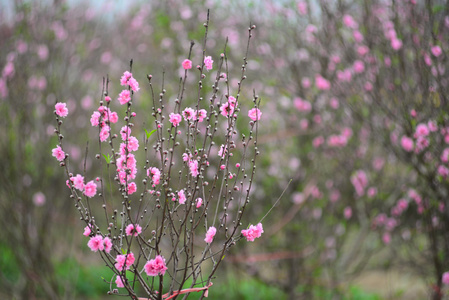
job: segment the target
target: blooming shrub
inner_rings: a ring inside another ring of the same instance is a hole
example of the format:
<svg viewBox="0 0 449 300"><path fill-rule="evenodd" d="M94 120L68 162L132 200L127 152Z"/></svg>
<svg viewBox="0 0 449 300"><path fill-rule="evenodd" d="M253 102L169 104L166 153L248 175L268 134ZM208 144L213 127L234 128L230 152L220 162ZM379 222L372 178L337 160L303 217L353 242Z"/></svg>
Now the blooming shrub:
<svg viewBox="0 0 449 300"><path fill-rule="evenodd" d="M96 151L98 177L85 183L91 175L72 174L69 155L64 154L63 123L62 118L70 115L64 102L56 104L55 111L58 126L55 131L60 142L52 152L66 172L68 179L67 183L81 218L86 224L84 235L89 237L88 246L92 251L99 252L108 267L116 274L110 280L118 288L125 288L133 299L137 298L138 285L146 292L145 299L159 299L165 290L168 296L199 291L206 295L212 279L226 252L243 236L252 241L263 233L261 223L249 233L239 231L245 210L250 202L250 193L255 172L255 160L259 152L256 146L258 127L262 114L259 108L259 97L254 95L253 108L241 116L241 84L232 96L227 74L228 70L226 50L220 57L218 65L213 65L212 56L206 56L206 46L208 27L206 22L202 58L191 57L193 45L192 41L189 56L180 66L185 72L179 83L179 91L172 97L167 95L166 82L162 85L160 94L155 93L152 74L147 76L152 104L151 118L154 123L154 130L147 130L136 123L137 115L146 113L133 111L134 101L149 101L137 96L144 90L132 73L132 61L129 71L124 71L119 83L124 88L114 102L109 90L109 78L106 82L100 106L93 112L90 122L96 133L98 144ZM192 102L184 93L190 88L197 89L197 98ZM248 47L241 70L240 84L245 78ZM186 79L191 76L196 77L199 84L190 87ZM104 221L93 208L100 206L104 209ZM236 122L242 118L246 118L247 128L241 128ZM190 71L192 61L201 61L197 69ZM142 269L150 277L159 277L158 282L143 276ZM212 91L203 91L206 84L212 84ZM206 237L203 242L195 237L204 235L207 227ZM217 141L224 141L220 155ZM190 289L184 289L188 278L191 282ZM248 28L250 40L255 26ZM163 279L167 275L171 278L166 286ZM201 266L209 259L212 263L207 267ZM226 107L226 116L217 112ZM113 287L110 293L122 293ZM139 132L144 131L143 139L139 139ZM108 191L118 189L117 195Z"/></svg>

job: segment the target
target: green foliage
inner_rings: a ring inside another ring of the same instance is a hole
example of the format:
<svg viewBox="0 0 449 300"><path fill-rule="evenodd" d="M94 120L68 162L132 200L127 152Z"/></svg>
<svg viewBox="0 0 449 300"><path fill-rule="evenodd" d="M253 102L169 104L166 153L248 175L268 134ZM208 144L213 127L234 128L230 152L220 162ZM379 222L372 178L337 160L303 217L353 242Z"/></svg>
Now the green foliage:
<svg viewBox="0 0 449 300"><path fill-rule="evenodd" d="M345 298L345 299L350 300L379 300L382 298L378 295L365 292L358 287L352 286L349 289L349 293Z"/></svg>
<svg viewBox="0 0 449 300"><path fill-rule="evenodd" d="M68 287L65 285L73 286L77 295L82 296L87 296L91 299L95 299L101 295L105 295L109 289L109 285L104 282L109 281L113 278L113 274L111 270L103 266L81 264L73 258L70 258L55 264L55 272L60 280L60 288L62 293Z"/></svg>
<svg viewBox="0 0 449 300"><path fill-rule="evenodd" d="M153 133L154 134L156 131L156 129L153 130L149 132L145 129L144 129L146 134L146 138L149 139Z"/></svg>
<svg viewBox="0 0 449 300"><path fill-rule="evenodd" d="M5 243L0 242L0 254L1 252L0 259L0 273L4 275L7 281L14 282L16 282L20 276L20 270L17 266L17 263L13 249L4 244Z"/></svg>
<svg viewBox="0 0 449 300"><path fill-rule="evenodd" d="M234 277L229 277L226 282L221 283L213 286L209 292L209 299L233 299L250 300L254 299L263 300L270 300L274 299L281 300L287 299L287 295L286 295L279 289L273 286L266 284L260 282L254 279L250 279L240 280ZM194 300L198 298L193 297Z"/></svg>

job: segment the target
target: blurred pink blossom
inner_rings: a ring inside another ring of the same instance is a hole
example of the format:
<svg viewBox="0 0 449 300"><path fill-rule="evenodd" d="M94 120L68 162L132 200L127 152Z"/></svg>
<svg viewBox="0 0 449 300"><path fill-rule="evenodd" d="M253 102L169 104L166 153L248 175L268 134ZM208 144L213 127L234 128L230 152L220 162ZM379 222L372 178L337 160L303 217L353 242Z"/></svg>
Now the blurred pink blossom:
<svg viewBox="0 0 449 300"><path fill-rule="evenodd" d="M436 45L434 46L432 46L431 49L432 54L436 57L438 57L442 54L442 50L440 46Z"/></svg>
<svg viewBox="0 0 449 300"><path fill-rule="evenodd" d="M329 90L331 87L331 83L320 75L318 73L315 77L315 81L316 87L320 90Z"/></svg>
<svg viewBox="0 0 449 300"><path fill-rule="evenodd" d="M298 1L297 5L298 11L300 15L307 15L308 11L308 7L307 2L300 0L302 1Z"/></svg>
<svg viewBox="0 0 449 300"><path fill-rule="evenodd" d="M357 170L351 177L351 181L355 189L358 196L362 196L364 195L364 191L368 183L368 179L366 173L362 170Z"/></svg>
<svg viewBox="0 0 449 300"><path fill-rule="evenodd" d="M352 216L352 211L351 207L346 207L344 210L344 215L345 219L350 219Z"/></svg>
<svg viewBox="0 0 449 300"><path fill-rule="evenodd" d="M356 29L358 28L358 24L353 18L351 15L346 14L345 16L344 14L342 21L343 19L343 24L347 27L352 29Z"/></svg>
<svg viewBox="0 0 449 300"><path fill-rule="evenodd" d="M207 230L206 236L204 240L205 242L209 244L212 243L213 240L217 230L216 229L214 226L210 226L212 227L209 227L208 232Z"/></svg>
<svg viewBox="0 0 449 300"><path fill-rule="evenodd" d="M34 205L39 207L44 205L46 201L46 199L45 195L41 192L38 192L34 194L32 200L33 198L33 201Z"/></svg>
<svg viewBox="0 0 449 300"><path fill-rule="evenodd" d="M401 144L402 148L406 151L409 152L413 151L414 145L414 143L412 139L406 136L402 136L401 140Z"/></svg>

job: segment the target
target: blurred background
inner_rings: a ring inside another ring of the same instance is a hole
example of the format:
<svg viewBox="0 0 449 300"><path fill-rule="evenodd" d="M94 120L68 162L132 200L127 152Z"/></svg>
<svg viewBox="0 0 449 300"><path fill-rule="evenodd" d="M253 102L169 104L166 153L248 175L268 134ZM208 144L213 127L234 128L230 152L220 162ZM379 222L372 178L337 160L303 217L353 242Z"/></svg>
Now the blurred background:
<svg viewBox="0 0 449 300"><path fill-rule="evenodd" d="M256 224L274 204L285 188L285 194L264 221L265 234L253 243L239 243L228 255L209 293L209 299L440 299L449 295L442 275L449 270L449 118L448 63L449 1L382 0L210 1L18 1L0 1L0 225L0 299L103 299L110 287L102 278L111 278L111 272L89 248L60 169L50 152L56 146L54 105L58 101L67 102L73 126L65 128L66 146L74 164L83 169L83 153L89 134L89 118L101 98L103 78L108 75L112 81L110 95L119 93L118 80L133 58L133 75L141 83L142 93L137 104L142 112L149 111L149 92L145 85L145 74L152 74L159 85L163 69L168 93L176 94L181 62L187 57L191 39L197 43L196 52L200 51L208 8L211 20L207 50L217 61L227 37L230 78L237 78L247 39L247 28L251 23L257 26L250 49L246 87L241 98L250 105L254 89L261 98L262 121L259 128L259 145L261 152L247 222ZM237 87L237 79L230 86Z"/></svg>

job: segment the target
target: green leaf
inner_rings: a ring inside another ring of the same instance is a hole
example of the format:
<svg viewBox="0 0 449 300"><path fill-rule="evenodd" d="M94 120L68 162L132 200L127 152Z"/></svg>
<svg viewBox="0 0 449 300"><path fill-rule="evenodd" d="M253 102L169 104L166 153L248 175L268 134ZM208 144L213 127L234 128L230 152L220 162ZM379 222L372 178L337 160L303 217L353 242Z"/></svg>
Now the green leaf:
<svg viewBox="0 0 449 300"><path fill-rule="evenodd" d="M113 157L108 154L107 155L107 156L104 154L103 153L103 157L104 157L106 162L108 163L106 164L110 164L112 158Z"/></svg>
<svg viewBox="0 0 449 300"><path fill-rule="evenodd" d="M149 132L145 129L143 130L145 130L147 139L150 139L148 138L152 136L151 135L155 132L156 132L156 129L153 130Z"/></svg>

